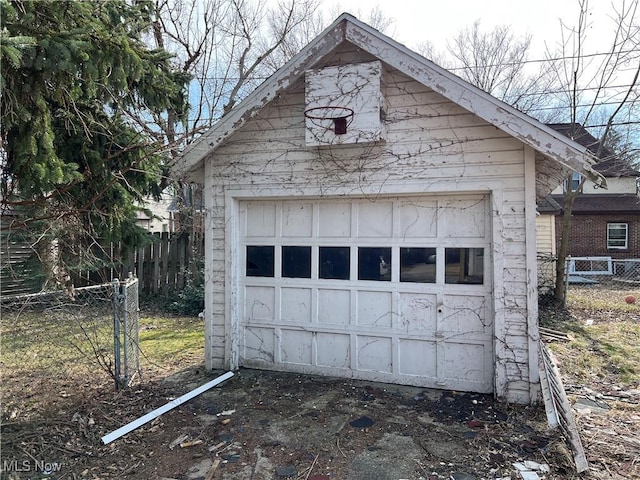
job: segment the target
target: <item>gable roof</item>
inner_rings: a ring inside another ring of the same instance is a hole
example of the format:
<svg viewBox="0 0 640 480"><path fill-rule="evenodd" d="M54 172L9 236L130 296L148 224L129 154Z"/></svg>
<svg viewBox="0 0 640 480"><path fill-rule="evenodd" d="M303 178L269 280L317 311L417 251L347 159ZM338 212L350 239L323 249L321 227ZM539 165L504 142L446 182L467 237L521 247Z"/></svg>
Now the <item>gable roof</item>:
<svg viewBox="0 0 640 480"><path fill-rule="evenodd" d="M600 141L593 136L581 123L549 123L547 126L580 144L588 149L596 157L601 160L613 156L612 152L605 147L602 148L598 155L598 149L600 145Z"/></svg>
<svg viewBox="0 0 640 480"><path fill-rule="evenodd" d="M592 168L605 177L640 177L640 171L634 169L629 164L607 148L603 147L598 155L598 150L600 145L600 141L587 131L585 127L578 123L556 123L552 124L547 124L548 126L578 143L584 146L601 160Z"/></svg>
<svg viewBox="0 0 640 480"><path fill-rule="evenodd" d="M640 171L633 168L625 161L616 156L614 156L595 165L594 169L604 177L640 177Z"/></svg>
<svg viewBox="0 0 640 480"><path fill-rule="evenodd" d="M181 176L200 168L205 156L222 144L235 131L256 115L259 110L296 82L308 69L312 68L342 43L348 42L435 91L551 159L563 167L587 176L597 184L606 185L606 180L591 167L596 160L586 147L570 139L467 82L348 14L344 12L333 23L205 133L185 149L173 168L174 173Z"/></svg>

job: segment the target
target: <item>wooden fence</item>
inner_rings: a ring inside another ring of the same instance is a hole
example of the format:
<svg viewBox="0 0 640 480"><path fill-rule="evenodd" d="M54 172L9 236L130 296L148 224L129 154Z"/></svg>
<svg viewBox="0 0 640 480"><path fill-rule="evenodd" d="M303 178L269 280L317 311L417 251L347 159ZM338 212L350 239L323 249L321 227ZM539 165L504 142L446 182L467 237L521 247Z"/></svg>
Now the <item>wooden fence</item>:
<svg viewBox="0 0 640 480"><path fill-rule="evenodd" d="M117 244L104 245L96 245L86 255L91 260L86 263L103 265L102 267L73 273L70 282L74 287L82 287L110 282L114 278L126 279L130 273L139 279L139 293L147 295L160 295L185 288L189 278L199 284L204 250L204 236L202 232L182 233L163 233L149 233L153 241L144 247L126 252ZM43 287L47 276L40 261L41 256L28 241L21 240L19 236L11 233L8 223L3 222L0 229L0 291L3 297L29 293L38 293ZM52 246L48 250L54 251L56 247Z"/></svg>
<svg viewBox="0 0 640 480"><path fill-rule="evenodd" d="M200 233L173 233L164 232L148 234L153 237L153 241L144 247L124 253L119 245L111 245L107 248L101 248L102 255L108 252L109 259L105 258L105 262L108 266L98 270L82 273L74 277L73 283L76 287L109 281L115 278L126 279L130 274L139 279L139 294L150 295L165 294L173 290L181 290L186 286L189 278L196 283L200 283L200 269L203 260L204 244L204 235Z"/></svg>

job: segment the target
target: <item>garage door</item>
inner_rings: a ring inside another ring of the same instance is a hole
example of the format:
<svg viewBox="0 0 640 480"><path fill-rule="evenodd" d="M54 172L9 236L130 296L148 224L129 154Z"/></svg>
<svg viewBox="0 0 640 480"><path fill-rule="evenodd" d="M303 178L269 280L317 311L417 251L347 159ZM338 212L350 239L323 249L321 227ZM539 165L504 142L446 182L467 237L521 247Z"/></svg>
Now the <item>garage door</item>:
<svg viewBox="0 0 640 480"><path fill-rule="evenodd" d="M395 383L483 392L492 392L493 365L490 260L490 227L487 196L471 196L333 200L249 201L240 203L240 239L237 304L239 360L241 366L343 376Z"/></svg>

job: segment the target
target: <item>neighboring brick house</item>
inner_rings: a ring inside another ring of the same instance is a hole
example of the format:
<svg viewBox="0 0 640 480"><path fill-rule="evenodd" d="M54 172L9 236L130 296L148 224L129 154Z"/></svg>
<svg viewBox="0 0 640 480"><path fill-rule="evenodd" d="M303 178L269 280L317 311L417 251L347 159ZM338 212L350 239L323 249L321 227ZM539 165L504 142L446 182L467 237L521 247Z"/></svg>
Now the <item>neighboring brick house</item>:
<svg viewBox="0 0 640 480"><path fill-rule="evenodd" d="M599 156L604 160L593 167L607 179L608 189L597 188L590 180L585 181L581 192L576 198L572 212L573 218L569 237L568 254L573 257L587 257L604 256L616 259L640 259L640 172L607 150L603 150ZM564 134L593 151L597 151L598 141L580 125L572 124L551 124L550 127ZM569 185L565 184L554 191L550 198L560 206L560 214L564 207L564 192ZM561 231L562 215L558 214L555 218L557 232ZM580 177L575 173L572 179L572 189L579 185ZM560 236L556 234L556 241L560 242Z"/></svg>

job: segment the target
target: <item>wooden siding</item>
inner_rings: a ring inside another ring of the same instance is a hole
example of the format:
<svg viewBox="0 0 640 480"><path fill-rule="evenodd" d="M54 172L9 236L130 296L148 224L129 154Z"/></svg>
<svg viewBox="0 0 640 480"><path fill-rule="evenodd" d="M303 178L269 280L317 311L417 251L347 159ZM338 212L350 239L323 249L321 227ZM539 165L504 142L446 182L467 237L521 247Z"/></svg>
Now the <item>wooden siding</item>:
<svg viewBox="0 0 640 480"><path fill-rule="evenodd" d="M546 254L555 256L556 250L555 227L555 215L542 214L536 217L536 230L537 252L541 254Z"/></svg>
<svg viewBox="0 0 640 480"><path fill-rule="evenodd" d="M596 184L590 180L586 180L583 186L583 193L590 195L630 194L635 196L638 192L637 179L634 177L607 177L607 188L605 189L601 188ZM564 193L564 185L561 184L551 193L560 195Z"/></svg>
<svg viewBox="0 0 640 480"><path fill-rule="evenodd" d="M0 216L0 290L3 297L22 294L35 293L41 290L46 275L39 269L38 253L27 240L22 239L19 230L15 231L11 230L12 217Z"/></svg>
<svg viewBox="0 0 640 480"><path fill-rule="evenodd" d="M222 368L233 364L231 345L226 342L234 337L228 330L235 321L228 310L234 297L234 272L226 271L234 262L234 214L232 201L236 198L354 195L375 199L377 195L482 192L491 192L493 221L493 253L495 298L493 307L496 326L496 389L498 396L513 401L529 401L532 389L529 369L531 352L528 335L528 286L524 180L525 172L525 149L523 144L433 91L395 71L385 71L384 95L388 103L386 143L365 146L305 147L303 86L300 81L290 94L281 95L205 159L206 217L206 251L210 254L206 267L207 279L214 279L206 293L207 331L207 367ZM227 258L224 264L218 259Z"/></svg>
<svg viewBox="0 0 640 480"><path fill-rule="evenodd" d="M558 186L564 181L571 172L571 170L556 163L538 152L535 153L536 174L536 199L539 201L543 199L553 191Z"/></svg>
<svg viewBox="0 0 640 480"><path fill-rule="evenodd" d="M47 275L41 263L41 257L51 254L52 244L34 242L33 235L29 230L25 228L23 222L24 218L18 213L6 211L0 215L0 291L3 297L14 295L26 294L39 292L44 285Z"/></svg>

